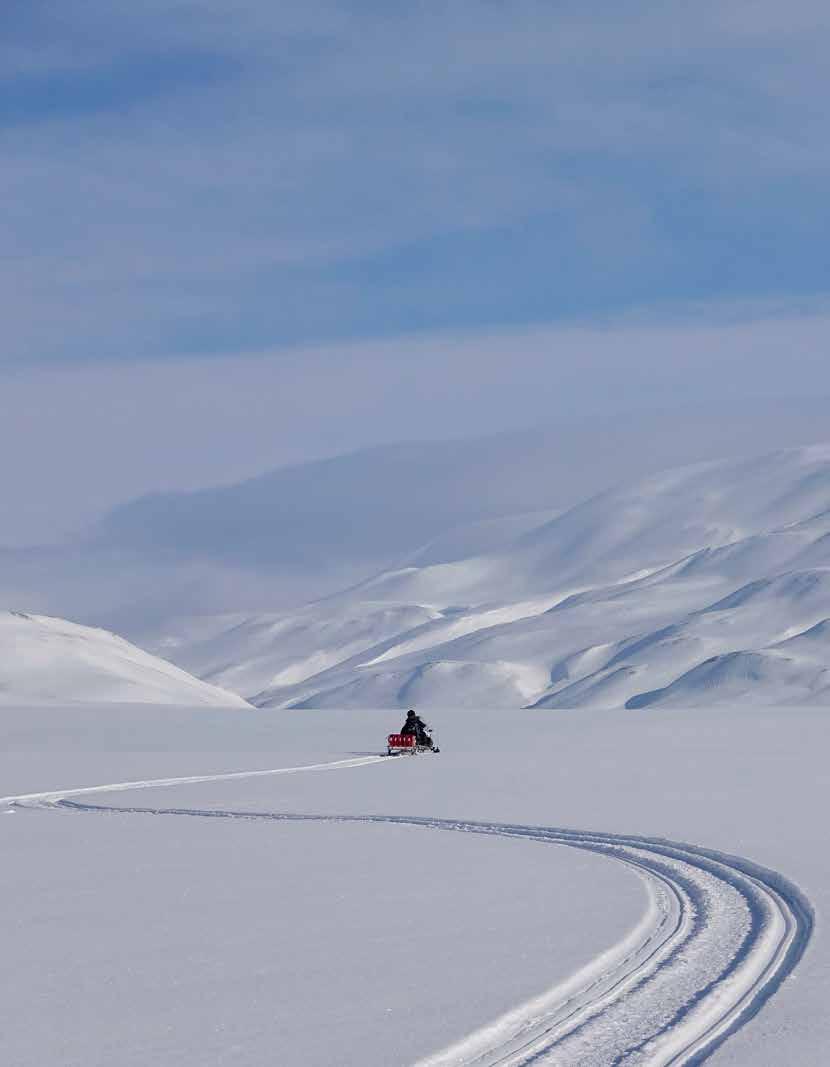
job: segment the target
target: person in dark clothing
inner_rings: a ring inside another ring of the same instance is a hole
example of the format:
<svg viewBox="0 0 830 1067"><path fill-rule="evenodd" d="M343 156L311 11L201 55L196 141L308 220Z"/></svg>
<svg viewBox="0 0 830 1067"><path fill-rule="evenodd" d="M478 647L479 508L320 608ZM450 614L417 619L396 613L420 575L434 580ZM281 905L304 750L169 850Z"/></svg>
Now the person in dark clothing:
<svg viewBox="0 0 830 1067"><path fill-rule="evenodd" d="M400 732L403 735L415 735L417 744L432 747L432 741L428 734L426 725L420 717L416 715L414 709L410 709L407 713L406 720Z"/></svg>

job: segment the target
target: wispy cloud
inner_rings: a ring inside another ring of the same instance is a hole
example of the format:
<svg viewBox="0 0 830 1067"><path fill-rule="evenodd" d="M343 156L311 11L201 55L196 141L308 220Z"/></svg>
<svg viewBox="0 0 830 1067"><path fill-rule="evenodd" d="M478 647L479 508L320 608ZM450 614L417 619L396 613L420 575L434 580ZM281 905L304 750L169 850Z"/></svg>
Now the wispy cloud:
<svg viewBox="0 0 830 1067"><path fill-rule="evenodd" d="M0 372L0 492L4 504L0 543L44 541L85 523L106 508L153 489L189 488L239 480L269 468L385 442L480 435L537 424L553 428L589 418L583 437L595 454L612 451L618 428L667 411L680 436L700 438L700 455L716 441L727 451L758 451L827 437L827 398L830 394L830 308L816 306L795 317L777 305L722 306L714 316L711 307L677 307L666 322L637 316L554 328L488 330L287 348L212 358L197 365L185 358L115 364L90 361ZM554 454L551 464L579 467L579 455ZM644 454L652 462L651 445L644 439Z"/></svg>
<svg viewBox="0 0 830 1067"><path fill-rule="evenodd" d="M707 0L691 5L616 2L399 4L188 0L119 5L100 0L61 6L30 0L5 6L0 82L3 147L0 281L5 329L0 361L137 358L419 330L546 321L683 299L796 297L825 292L830 120L823 103L830 20L826 3Z"/></svg>

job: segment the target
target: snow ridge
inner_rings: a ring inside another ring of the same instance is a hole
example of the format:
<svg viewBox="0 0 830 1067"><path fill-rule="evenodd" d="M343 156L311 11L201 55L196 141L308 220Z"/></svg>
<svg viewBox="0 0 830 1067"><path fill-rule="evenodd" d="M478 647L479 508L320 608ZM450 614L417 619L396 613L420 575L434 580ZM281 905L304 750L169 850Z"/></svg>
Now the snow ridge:
<svg viewBox="0 0 830 1067"><path fill-rule="evenodd" d="M348 590L293 612L170 622L160 630L140 635L144 643L209 682L230 688L262 707L450 707L631 708L730 703L830 705L830 444L733 461L704 463L665 472L601 494L561 514L517 523L512 536L462 555L462 532ZM465 543L476 546L475 530Z"/></svg>

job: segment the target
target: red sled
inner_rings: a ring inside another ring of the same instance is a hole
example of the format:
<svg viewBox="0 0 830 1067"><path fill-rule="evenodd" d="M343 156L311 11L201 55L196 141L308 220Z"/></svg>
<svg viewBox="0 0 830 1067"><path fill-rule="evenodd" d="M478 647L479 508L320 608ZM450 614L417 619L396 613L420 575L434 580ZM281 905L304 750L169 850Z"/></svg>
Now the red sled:
<svg viewBox="0 0 830 1067"><path fill-rule="evenodd" d="M414 734L404 734L394 733L387 736L387 751L388 755L396 755L404 753L415 753L416 749L416 738Z"/></svg>
<svg viewBox="0 0 830 1067"><path fill-rule="evenodd" d="M416 735L395 733L387 736L387 754L390 756L404 754L412 754L430 752L436 754L440 751L428 728L424 739L419 743Z"/></svg>

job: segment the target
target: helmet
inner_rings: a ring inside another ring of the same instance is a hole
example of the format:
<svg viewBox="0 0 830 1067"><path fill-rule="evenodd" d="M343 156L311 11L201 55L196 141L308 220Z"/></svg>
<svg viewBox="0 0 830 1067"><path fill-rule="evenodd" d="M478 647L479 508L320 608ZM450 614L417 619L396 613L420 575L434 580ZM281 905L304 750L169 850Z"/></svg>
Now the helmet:
<svg viewBox="0 0 830 1067"><path fill-rule="evenodd" d="M409 709L407 712L407 716L408 718L413 717L415 716L415 712L414 709Z"/></svg>

